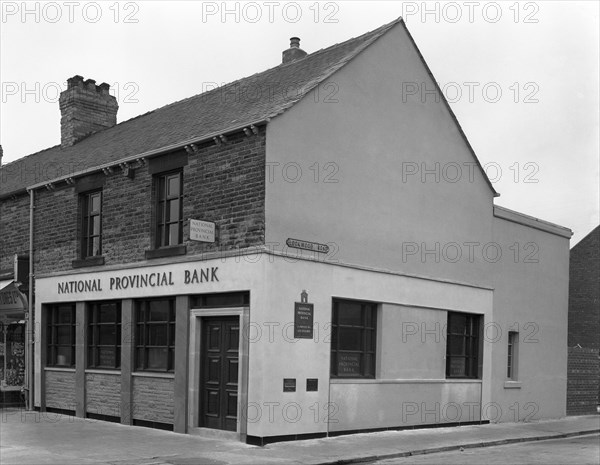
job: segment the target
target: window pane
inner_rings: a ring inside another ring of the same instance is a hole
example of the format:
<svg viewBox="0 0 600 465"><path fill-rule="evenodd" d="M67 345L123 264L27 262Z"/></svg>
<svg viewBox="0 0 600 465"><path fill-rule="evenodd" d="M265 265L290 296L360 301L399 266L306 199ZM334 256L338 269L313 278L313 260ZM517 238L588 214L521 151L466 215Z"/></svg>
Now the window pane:
<svg viewBox="0 0 600 465"><path fill-rule="evenodd" d="M143 364L144 358L144 350L143 348L139 348L137 349L136 350L136 369L142 369L144 368Z"/></svg>
<svg viewBox="0 0 600 465"><path fill-rule="evenodd" d="M110 304L101 304L98 308L98 322L117 322L117 311L116 304L112 303Z"/></svg>
<svg viewBox="0 0 600 465"><path fill-rule="evenodd" d="M158 196L159 199L163 199L164 201L165 195L165 178L166 177L162 176L160 177L159 177Z"/></svg>
<svg viewBox="0 0 600 465"><path fill-rule="evenodd" d="M154 301L149 301L149 316L148 321L168 321L169 317L169 301L161 300Z"/></svg>
<svg viewBox="0 0 600 465"><path fill-rule="evenodd" d="M464 355L465 351L464 336L454 336L450 335L448 336L449 354L452 355Z"/></svg>
<svg viewBox="0 0 600 465"><path fill-rule="evenodd" d="M160 224L164 223L164 213L165 203L163 202L158 202L157 207L157 220L158 224Z"/></svg>
<svg viewBox="0 0 600 465"><path fill-rule="evenodd" d="M101 255L100 244L100 237L97 236L92 239L92 249L90 255L95 256Z"/></svg>
<svg viewBox="0 0 600 465"><path fill-rule="evenodd" d="M361 339L362 329L352 329L340 327L338 330L338 336L339 340L338 347L341 350L361 350Z"/></svg>
<svg viewBox="0 0 600 465"><path fill-rule="evenodd" d="M70 325L65 325L63 326L59 326L55 329L57 329L57 336L56 343L59 344L71 344L71 332L72 326Z"/></svg>
<svg viewBox="0 0 600 465"><path fill-rule="evenodd" d="M63 346L61 347L57 347L57 356L56 365L61 366L69 366L72 364L71 357L71 347L69 346L65 347Z"/></svg>
<svg viewBox="0 0 600 465"><path fill-rule="evenodd" d="M364 371L365 375L371 376L375 376L374 355L372 354L365 354L364 357Z"/></svg>
<svg viewBox="0 0 600 465"><path fill-rule="evenodd" d="M466 359L459 357L450 357L450 375L454 377L462 377L466 376Z"/></svg>
<svg viewBox="0 0 600 465"><path fill-rule="evenodd" d="M65 307L58 307L58 314L57 323L71 323L71 317L72 313L70 305Z"/></svg>
<svg viewBox="0 0 600 465"><path fill-rule="evenodd" d="M168 209L169 213L168 217L170 222L175 222L179 220L179 199L173 199L175 200L170 200L168 203Z"/></svg>
<svg viewBox="0 0 600 465"><path fill-rule="evenodd" d="M467 322L466 315L454 314L450 314L448 320L449 318L449 332L455 334L465 334L465 331Z"/></svg>
<svg viewBox="0 0 600 465"><path fill-rule="evenodd" d="M96 193L91 195L91 212L95 213L100 211L100 200L101 196L100 193Z"/></svg>
<svg viewBox="0 0 600 465"><path fill-rule="evenodd" d="M100 325L98 328L99 332L99 336L98 345L115 345L117 342L117 338L116 329L115 325Z"/></svg>
<svg viewBox="0 0 600 465"><path fill-rule="evenodd" d="M179 243L179 223L169 224L169 245L175 245Z"/></svg>
<svg viewBox="0 0 600 465"><path fill-rule="evenodd" d="M180 184L180 177L179 173L175 175L169 176L168 181L168 189L167 194L169 197L174 196L178 196L180 191L179 192Z"/></svg>
<svg viewBox="0 0 600 465"><path fill-rule="evenodd" d="M150 348L146 350L148 355L147 366L148 369L158 369L167 370L167 348Z"/></svg>
<svg viewBox="0 0 600 465"><path fill-rule="evenodd" d="M362 318L361 303L345 302L340 302L338 309L338 319L337 323L341 325L362 325L363 323Z"/></svg>
<svg viewBox="0 0 600 465"><path fill-rule="evenodd" d="M361 376L361 362L360 364L361 354L359 353L342 353L338 352L337 355L338 364L337 362L338 374L340 376Z"/></svg>
<svg viewBox="0 0 600 465"><path fill-rule="evenodd" d="M167 326L162 324L156 325L149 325L148 330L148 345L153 346L162 345L167 346Z"/></svg>
<svg viewBox="0 0 600 465"><path fill-rule="evenodd" d="M96 215L92 217L92 235L99 235L100 233L100 216L98 215Z"/></svg>
<svg viewBox="0 0 600 465"><path fill-rule="evenodd" d="M107 367L111 367L111 368L116 366L116 348L112 347L98 347L98 366Z"/></svg>

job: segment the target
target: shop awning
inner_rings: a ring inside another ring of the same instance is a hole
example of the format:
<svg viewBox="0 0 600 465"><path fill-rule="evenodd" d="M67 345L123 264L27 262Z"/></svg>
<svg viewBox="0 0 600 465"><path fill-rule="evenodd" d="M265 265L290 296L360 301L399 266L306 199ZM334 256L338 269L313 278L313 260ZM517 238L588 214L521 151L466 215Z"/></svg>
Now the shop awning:
<svg viewBox="0 0 600 465"><path fill-rule="evenodd" d="M0 281L0 314L11 312L23 312L27 311L28 304L27 302L27 298L19 289L17 285L12 279L8 281Z"/></svg>

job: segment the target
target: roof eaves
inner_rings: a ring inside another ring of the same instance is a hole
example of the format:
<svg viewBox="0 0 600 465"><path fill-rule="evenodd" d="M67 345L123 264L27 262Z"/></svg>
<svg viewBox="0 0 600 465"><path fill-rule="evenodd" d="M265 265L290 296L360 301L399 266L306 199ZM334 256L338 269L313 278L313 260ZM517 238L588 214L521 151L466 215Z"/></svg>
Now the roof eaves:
<svg viewBox="0 0 600 465"><path fill-rule="evenodd" d="M106 168L117 166L144 158L151 158L192 144L196 144L211 140L215 137L229 134L240 131L251 126L262 126L268 123L268 118L253 122L247 122L242 125L238 125L200 137L193 138L155 149L142 153L112 161L76 172L32 185L18 191L18 192L34 190L45 186L63 181L67 179L79 177L101 171ZM0 194L0 197L10 197L13 193Z"/></svg>

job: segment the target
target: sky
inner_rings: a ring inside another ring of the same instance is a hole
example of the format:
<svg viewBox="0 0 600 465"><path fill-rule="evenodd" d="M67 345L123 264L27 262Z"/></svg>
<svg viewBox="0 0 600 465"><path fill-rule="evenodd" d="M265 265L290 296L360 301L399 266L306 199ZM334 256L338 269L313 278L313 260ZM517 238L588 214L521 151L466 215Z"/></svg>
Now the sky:
<svg viewBox="0 0 600 465"><path fill-rule="evenodd" d="M39 2L1 1L0 36L0 140L4 153L3 164L60 143L60 116L58 97L68 78L77 75L108 83L119 104L118 123L222 84L277 66L292 36L301 37L301 48L310 53L362 34L402 16L499 196L495 204L573 229L572 246L600 223L599 175L599 5L598 1L479 1L433 2L411 1L276 1L238 2L114 1L89 1Z"/></svg>

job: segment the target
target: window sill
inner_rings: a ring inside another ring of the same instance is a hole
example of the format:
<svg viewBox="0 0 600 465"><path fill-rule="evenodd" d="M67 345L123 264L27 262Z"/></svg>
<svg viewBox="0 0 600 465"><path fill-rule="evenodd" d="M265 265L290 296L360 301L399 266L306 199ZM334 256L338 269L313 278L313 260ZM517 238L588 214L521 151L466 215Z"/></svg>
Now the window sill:
<svg viewBox="0 0 600 465"><path fill-rule="evenodd" d="M333 384L437 384L460 383L468 384L469 383L481 383L482 379L387 379L381 378L377 379L367 378L330 378L330 383Z"/></svg>
<svg viewBox="0 0 600 465"><path fill-rule="evenodd" d="M91 368L86 368L85 371L86 374L95 374L116 375L120 375L121 373L122 372L118 369L111 369Z"/></svg>
<svg viewBox="0 0 600 465"><path fill-rule="evenodd" d="M148 371L148 372L137 371L132 373L133 378L134 377L142 377L157 378L161 378L174 379L174 373L170 373L152 372Z"/></svg>
<svg viewBox="0 0 600 465"><path fill-rule="evenodd" d="M70 368L68 367L61 367L47 366L43 368L46 371L68 372L73 372L73 374L76 370L75 367Z"/></svg>
<svg viewBox="0 0 600 465"><path fill-rule="evenodd" d="M100 266L105 264L104 256L97 256L95 257L91 257L82 259L72 260L72 268L80 268L96 266Z"/></svg>
<svg viewBox="0 0 600 465"><path fill-rule="evenodd" d="M155 249L145 250L145 259L151 259L160 258L174 256L186 255L187 249L185 245L179 245L175 246L172 246Z"/></svg>
<svg viewBox="0 0 600 465"><path fill-rule="evenodd" d="M522 385L522 382L518 381L505 381L504 385L504 389L521 389Z"/></svg>

